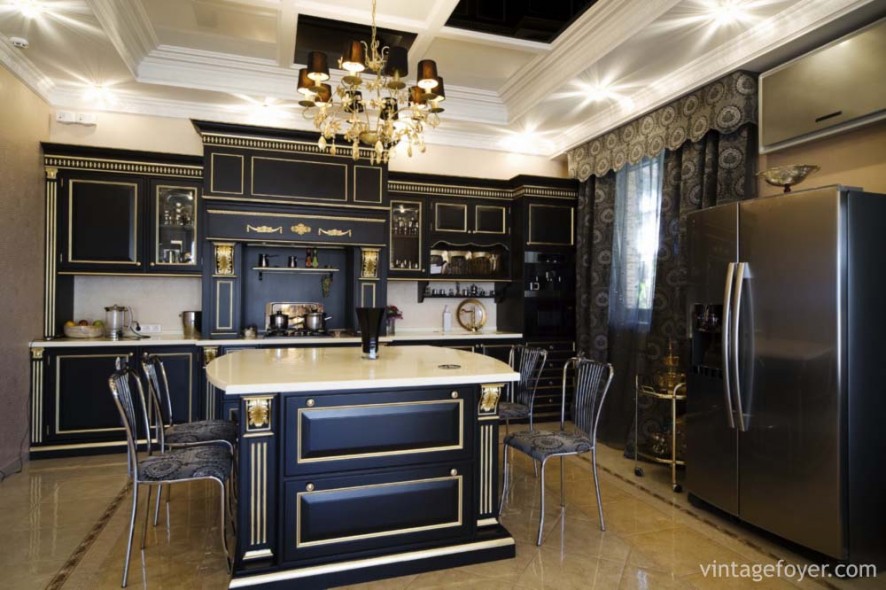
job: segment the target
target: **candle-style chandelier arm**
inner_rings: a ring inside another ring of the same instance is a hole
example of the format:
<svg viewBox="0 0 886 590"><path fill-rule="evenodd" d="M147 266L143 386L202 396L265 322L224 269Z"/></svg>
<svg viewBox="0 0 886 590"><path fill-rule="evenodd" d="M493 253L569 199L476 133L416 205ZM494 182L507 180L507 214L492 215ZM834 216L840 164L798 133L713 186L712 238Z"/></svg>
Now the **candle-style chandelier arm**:
<svg viewBox="0 0 886 590"><path fill-rule="evenodd" d="M312 119L321 135L317 144L321 150L329 149L334 156L337 152L335 138L340 133L350 145L353 160L359 159L361 143L371 148L370 163L386 163L394 154L393 148L400 143L405 143L407 155L411 156L414 148L424 153L425 146L422 134L426 123L433 128L440 124L439 113L444 111L440 105L445 99L445 91L433 60L420 60L415 86L407 87L404 79L408 74L408 51L400 46L381 46L376 27L376 0L372 0L371 41L351 41L337 64L345 73L334 90L327 82L330 78L326 53L309 52L307 66L299 71L298 92L304 96L299 104L305 108L304 117Z"/></svg>

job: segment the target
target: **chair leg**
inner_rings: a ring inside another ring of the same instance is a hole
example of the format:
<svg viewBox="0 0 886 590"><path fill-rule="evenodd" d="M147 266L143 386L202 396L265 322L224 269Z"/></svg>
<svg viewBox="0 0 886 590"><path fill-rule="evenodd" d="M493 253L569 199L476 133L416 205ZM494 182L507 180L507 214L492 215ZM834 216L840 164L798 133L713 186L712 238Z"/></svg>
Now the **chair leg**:
<svg viewBox="0 0 886 590"><path fill-rule="evenodd" d="M498 513L499 519L502 513L509 486L509 479L508 474L509 470L508 451L508 446L505 444L503 451L503 475L502 490Z"/></svg>
<svg viewBox="0 0 886 590"><path fill-rule="evenodd" d="M545 512L545 500L544 477L546 463L547 459L543 459L541 462L540 476L539 480L540 498L540 510L539 525L537 539L537 546L541 546L542 542L543 528Z"/></svg>
<svg viewBox="0 0 886 590"><path fill-rule="evenodd" d="M220 525L222 541L222 545L225 555L229 573L232 573L232 560L228 549L226 533L227 531L227 521L228 517L226 509L227 508L226 487L226 481L217 480L220 486Z"/></svg>
<svg viewBox="0 0 886 590"><path fill-rule="evenodd" d="M154 514L154 520L153 525L156 527L159 521L159 512L163 487L162 484L158 486Z"/></svg>
<svg viewBox="0 0 886 590"><path fill-rule="evenodd" d="M596 449L595 446L592 450L592 467L597 500L601 531L605 531L605 526L599 481L598 477L596 455Z"/></svg>
<svg viewBox="0 0 886 590"><path fill-rule="evenodd" d="M121 587L125 588L127 586L129 566L130 561L135 522L137 512L138 492L139 483L133 482L132 499L132 504L130 522L129 532L124 564L123 578L122 579Z"/></svg>
<svg viewBox="0 0 886 590"><path fill-rule="evenodd" d="M564 457L559 457L560 465L560 506L565 508L566 504L565 495L565 489L564 466Z"/></svg>
<svg viewBox="0 0 886 590"><path fill-rule="evenodd" d="M147 496L145 501L146 505L145 510L145 516L143 525L141 544L141 548L143 551L145 547L146 533L148 526L150 512L151 502L152 486L148 485L147 490Z"/></svg>

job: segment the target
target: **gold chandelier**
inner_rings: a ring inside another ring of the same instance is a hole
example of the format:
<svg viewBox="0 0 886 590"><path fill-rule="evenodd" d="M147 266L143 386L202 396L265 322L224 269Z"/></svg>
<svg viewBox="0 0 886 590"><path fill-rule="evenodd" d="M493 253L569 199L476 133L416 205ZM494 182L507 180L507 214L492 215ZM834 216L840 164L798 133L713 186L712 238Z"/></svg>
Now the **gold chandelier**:
<svg viewBox="0 0 886 590"><path fill-rule="evenodd" d="M309 52L307 67L299 71L298 91L304 96L300 102L306 118L312 118L321 135L318 144L321 150L337 154L336 135L342 133L346 142L351 145L352 159L359 160L361 143L371 148L370 163L387 163L394 154L393 148L403 142L410 158L416 148L420 153L426 150L422 135L426 126L435 127L440 123L439 114L444 110L440 105L445 99L443 80L438 74L434 60L419 61L416 86L407 87L403 80L408 72L407 49L399 46L381 47L376 34L376 0L372 0L371 42L351 41L337 65L347 72L334 91L326 81L330 79L327 54L317 51ZM373 74L372 78L364 78L364 74Z"/></svg>

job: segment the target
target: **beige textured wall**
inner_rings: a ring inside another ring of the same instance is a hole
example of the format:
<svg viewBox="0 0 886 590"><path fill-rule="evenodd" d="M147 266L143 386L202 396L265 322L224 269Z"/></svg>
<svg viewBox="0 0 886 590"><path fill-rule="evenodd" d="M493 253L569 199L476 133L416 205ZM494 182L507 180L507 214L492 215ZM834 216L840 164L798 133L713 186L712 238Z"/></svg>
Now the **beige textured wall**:
<svg viewBox="0 0 886 590"><path fill-rule="evenodd" d="M0 284L0 300L2 304L3 329L0 333L0 452L0 470L7 471L17 468L21 450L27 445L30 369L27 342L41 335L43 308L44 228L43 170L39 142L48 138L49 107L8 71L0 65L0 152Z"/></svg>
<svg viewBox="0 0 886 590"><path fill-rule="evenodd" d="M837 184L860 187L870 192L886 193L886 121L759 157L759 171L770 167L793 164L814 164L820 166L821 170L811 175L801 184L797 186L797 190ZM761 180L758 194L763 197L781 193L780 188L767 185Z"/></svg>
<svg viewBox="0 0 886 590"><path fill-rule="evenodd" d="M202 155L202 145L198 134L189 119L106 113L99 113L97 126L67 125L51 121L49 141L57 143L195 155ZM507 179L522 174L556 177L567 177L565 156L553 159L541 157L510 154L505 152L430 145L426 154L417 154L411 158L399 156L390 166L390 170L484 178Z"/></svg>

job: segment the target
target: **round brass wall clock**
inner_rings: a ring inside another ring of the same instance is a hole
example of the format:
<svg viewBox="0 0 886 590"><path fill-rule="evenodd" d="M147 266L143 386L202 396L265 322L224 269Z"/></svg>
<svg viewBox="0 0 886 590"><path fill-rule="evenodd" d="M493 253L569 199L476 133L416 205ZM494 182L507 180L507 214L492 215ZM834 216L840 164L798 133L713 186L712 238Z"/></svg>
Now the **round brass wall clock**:
<svg viewBox="0 0 886 590"><path fill-rule="evenodd" d="M480 330L486 324L487 318L487 313L483 303L476 299L466 299L459 304L456 310L456 318L460 326L467 330L474 332Z"/></svg>

